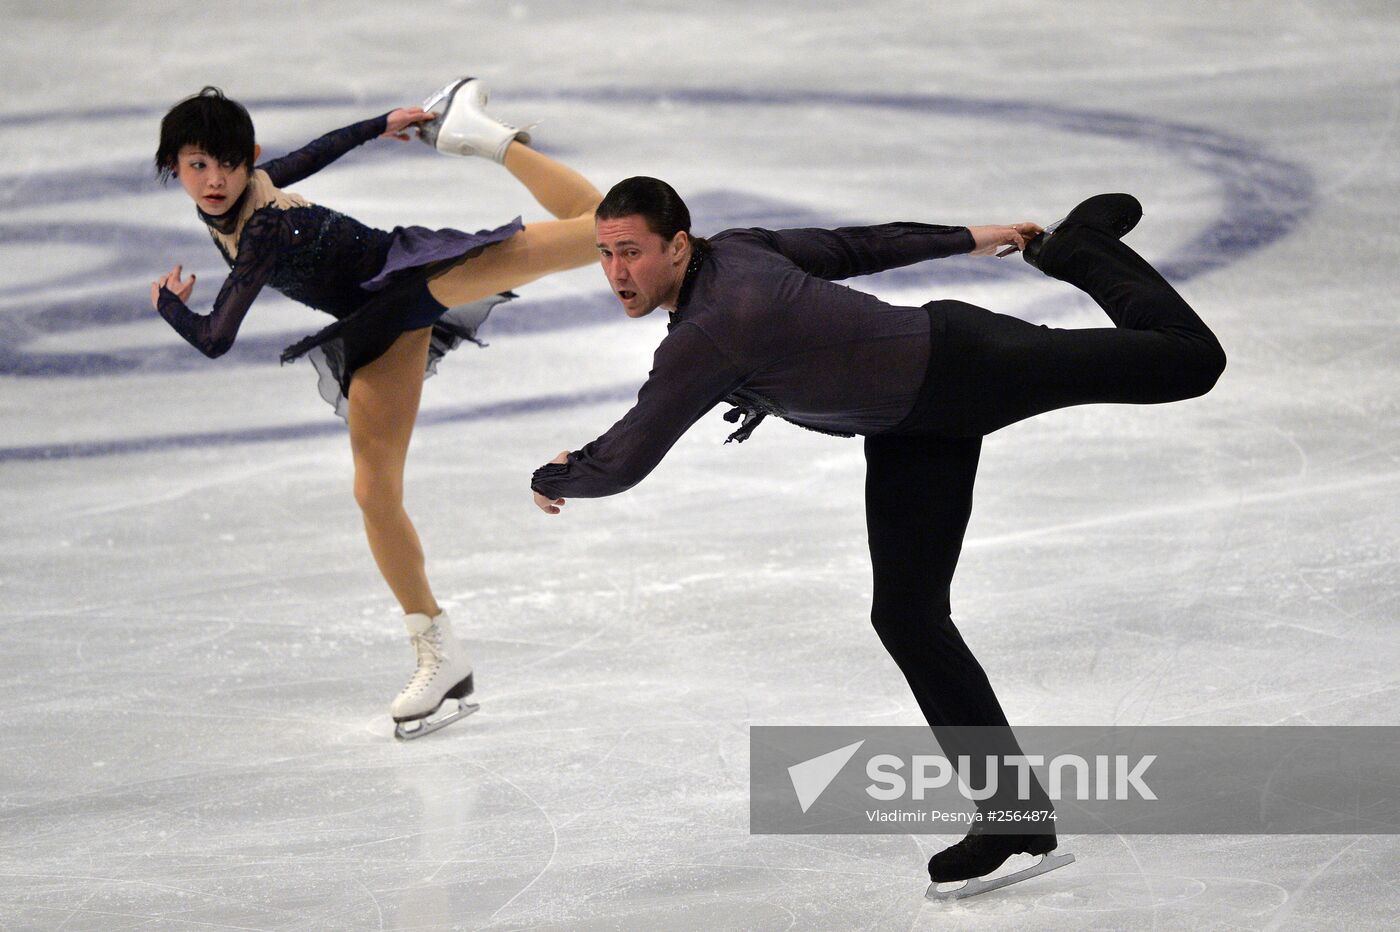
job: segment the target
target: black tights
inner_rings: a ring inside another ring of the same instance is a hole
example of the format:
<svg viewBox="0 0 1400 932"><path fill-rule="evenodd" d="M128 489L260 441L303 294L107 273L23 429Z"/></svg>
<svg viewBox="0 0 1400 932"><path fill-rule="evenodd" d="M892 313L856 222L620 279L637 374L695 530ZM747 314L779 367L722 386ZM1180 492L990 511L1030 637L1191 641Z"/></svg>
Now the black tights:
<svg viewBox="0 0 1400 932"><path fill-rule="evenodd" d="M1224 354L1212 333L1169 284L1129 248L1104 234L1066 229L1052 274L1083 289L1103 307L1117 327L1086 330L1053 329L953 301L927 305L933 326L930 369L918 403L904 423L890 433L866 437L866 513L874 577L872 622L883 643L903 673L947 757L1020 753L1010 731L960 730L953 726L1009 725L984 672L950 619L950 588L969 517L982 436L1024 418L1061 407L1094 402L1159 403L1189 398L1208 392L1224 368Z"/></svg>

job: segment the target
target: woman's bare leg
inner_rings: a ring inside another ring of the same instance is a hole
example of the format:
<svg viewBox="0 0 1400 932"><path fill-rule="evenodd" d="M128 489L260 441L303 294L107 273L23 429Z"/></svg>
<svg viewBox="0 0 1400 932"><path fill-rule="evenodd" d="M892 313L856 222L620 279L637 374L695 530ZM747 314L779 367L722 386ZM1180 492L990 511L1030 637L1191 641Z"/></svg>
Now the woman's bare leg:
<svg viewBox="0 0 1400 932"><path fill-rule="evenodd" d="M591 214L603 196L589 181L569 167L518 142L514 142L508 147L503 164L530 192L540 204L556 218L563 220Z"/></svg>
<svg viewBox="0 0 1400 932"><path fill-rule="evenodd" d="M427 580L423 550L415 529L403 506L403 480L406 457L420 402L424 372L432 328L404 332L384 355L355 372L350 386L348 420L355 469L354 494L361 509L370 549L381 573L406 614L422 613L434 618L441 612Z"/></svg>
<svg viewBox="0 0 1400 932"><path fill-rule="evenodd" d="M517 142L510 145L504 160L505 167L523 183L540 204L560 220L532 224L507 241L486 247L479 255L461 261L433 277L427 285L433 298L449 308L507 291L556 272L582 267L598 260L592 213L603 197L593 185L572 169Z"/></svg>

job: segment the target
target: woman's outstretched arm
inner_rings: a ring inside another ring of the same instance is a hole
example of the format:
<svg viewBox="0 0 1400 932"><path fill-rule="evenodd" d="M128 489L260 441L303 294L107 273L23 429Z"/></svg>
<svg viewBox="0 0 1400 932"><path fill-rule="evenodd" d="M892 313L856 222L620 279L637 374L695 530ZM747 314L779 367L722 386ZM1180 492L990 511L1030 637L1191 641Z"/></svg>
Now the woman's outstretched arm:
<svg viewBox="0 0 1400 932"><path fill-rule="evenodd" d="M397 109L388 113L327 133L288 155L264 163L257 166L267 172L274 185L280 188L300 181L320 170L355 148L380 136L386 136L406 141L411 138L406 130L416 124L436 119L434 114L415 107Z"/></svg>

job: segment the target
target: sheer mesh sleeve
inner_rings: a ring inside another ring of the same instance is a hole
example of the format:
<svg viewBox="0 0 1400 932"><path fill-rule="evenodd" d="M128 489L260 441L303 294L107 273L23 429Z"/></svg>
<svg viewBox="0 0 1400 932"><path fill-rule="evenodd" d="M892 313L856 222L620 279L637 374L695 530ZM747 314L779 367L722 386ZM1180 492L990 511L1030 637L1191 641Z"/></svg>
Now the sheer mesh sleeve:
<svg viewBox="0 0 1400 932"><path fill-rule="evenodd" d="M534 472L531 488L548 497L601 497L625 491L647 476L689 427L742 382L743 374L701 329L683 322L658 345L652 370L632 409L602 436L569 456L567 464L547 464Z"/></svg>
<svg viewBox="0 0 1400 932"><path fill-rule="evenodd" d="M220 356L229 350L250 307L270 275L280 252L291 246L291 230L283 213L274 208L257 211L248 221L240 240L238 256L215 301L213 311L208 316L195 314L173 293L163 286L160 290L157 309L163 318L188 342L211 359Z"/></svg>
<svg viewBox="0 0 1400 932"><path fill-rule="evenodd" d="M273 184L279 188L296 183L320 170L353 149L383 134L387 125L388 113L330 132L287 155L257 166L267 172Z"/></svg>
<svg viewBox="0 0 1400 932"><path fill-rule="evenodd" d="M809 274L828 280L836 280L874 273L923 261L971 252L974 246L973 238L968 228L909 222L898 222L872 226L828 229L749 230L745 232L763 239L769 246Z"/></svg>

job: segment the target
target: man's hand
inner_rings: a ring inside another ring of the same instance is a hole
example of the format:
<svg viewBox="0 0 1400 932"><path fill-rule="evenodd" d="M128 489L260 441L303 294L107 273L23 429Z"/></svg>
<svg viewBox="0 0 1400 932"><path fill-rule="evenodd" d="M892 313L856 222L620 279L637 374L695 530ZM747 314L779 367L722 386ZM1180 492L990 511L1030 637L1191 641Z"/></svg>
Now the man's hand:
<svg viewBox="0 0 1400 932"><path fill-rule="evenodd" d="M154 281L151 286L151 297L153 308L159 310L159 290L164 287L172 292L181 302L188 303L196 280L195 274L191 273L188 282L181 283L182 265L177 265L171 272Z"/></svg>
<svg viewBox="0 0 1400 932"><path fill-rule="evenodd" d="M559 514L566 501L562 498L552 499L532 490L534 504L547 514ZM555 464L564 464L568 462L569 451L562 451L550 463Z"/></svg>
<svg viewBox="0 0 1400 932"><path fill-rule="evenodd" d="M381 136L394 138L402 141L408 141L413 137L406 131L412 126L437 119L437 114L417 107L395 109L387 116L386 130Z"/></svg>
<svg viewBox="0 0 1400 932"><path fill-rule="evenodd" d="M986 256L995 254L1001 247L1010 246L1016 251L1022 251L1027 241L1044 231L1042 226L1032 222L1022 222L1011 225L996 225L968 227L974 238L974 248L970 254L974 256Z"/></svg>

